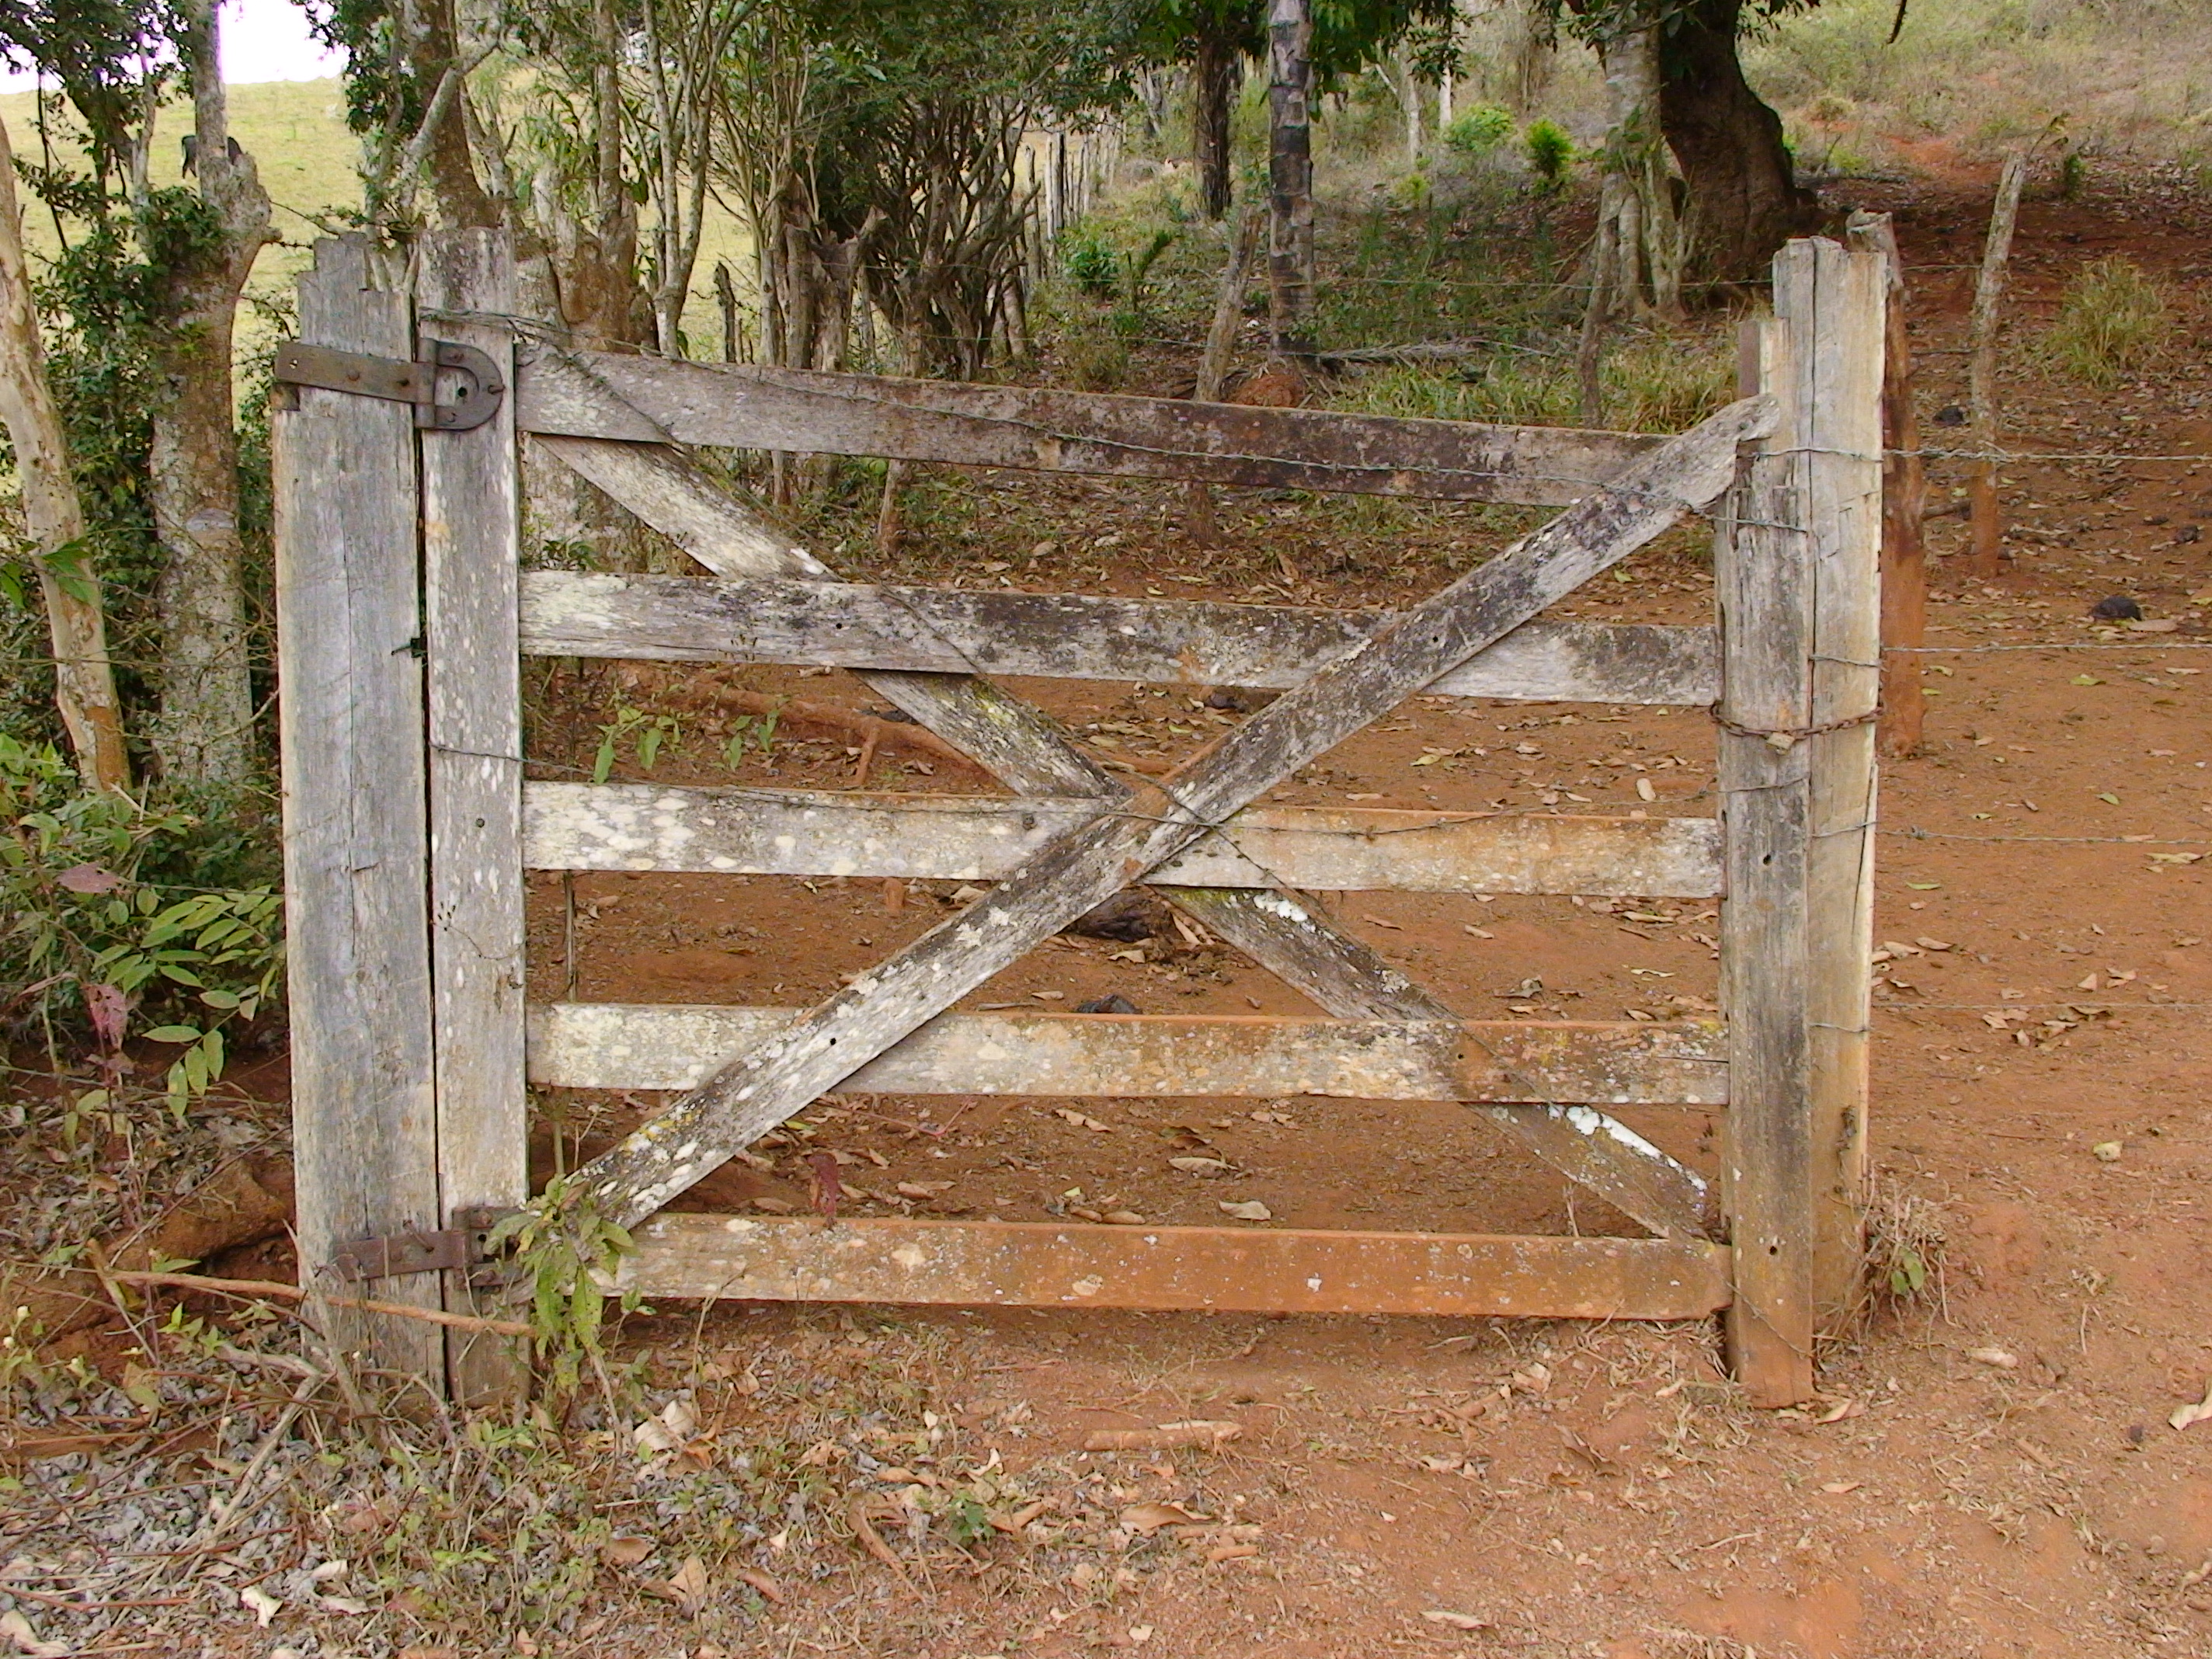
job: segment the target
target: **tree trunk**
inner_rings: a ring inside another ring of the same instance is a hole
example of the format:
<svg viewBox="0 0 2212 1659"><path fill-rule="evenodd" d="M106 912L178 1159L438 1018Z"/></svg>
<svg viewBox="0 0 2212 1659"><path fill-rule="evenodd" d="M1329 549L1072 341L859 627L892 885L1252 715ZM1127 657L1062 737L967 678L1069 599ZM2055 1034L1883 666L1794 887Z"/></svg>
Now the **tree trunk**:
<svg viewBox="0 0 2212 1659"><path fill-rule="evenodd" d="M4 124L0 124L0 418L12 443L28 535L38 551L38 573L54 657L58 709L85 781L95 788L123 789L131 781L123 726L108 655L99 580L87 556L60 565L72 548L82 550L85 527L58 413L52 395L22 245L13 155Z"/></svg>
<svg viewBox="0 0 2212 1659"><path fill-rule="evenodd" d="M167 274L171 322L158 351L167 397L152 412L149 495L155 531L165 556L156 598L162 626L159 713L152 737L164 774L172 780L231 788L246 782L252 771L253 714L238 508L237 452L232 387L232 337L238 300L260 248L275 238L269 201L252 159L229 137L212 0L198 0L183 42L195 111L194 166L201 194L220 229L213 244Z"/></svg>
<svg viewBox="0 0 2212 1659"><path fill-rule="evenodd" d="M1310 316L1315 266L1315 233L1310 116L1311 25L1310 0L1270 0L1270 215L1269 270L1272 322L1278 351L1302 355L1311 349L1304 331Z"/></svg>
<svg viewBox="0 0 2212 1659"><path fill-rule="evenodd" d="M501 221L498 208L483 189L475 171L468 136L465 88L458 84L441 100L439 93L448 75L459 75L461 63L454 0L405 0L394 18L404 40L410 71L424 100L428 126L418 140L435 222L449 227L496 227Z"/></svg>
<svg viewBox="0 0 2212 1659"><path fill-rule="evenodd" d="M1661 132L1659 34L1656 21L1643 21L1639 27L1620 29L1597 42L1610 108L1600 212L1613 233L1599 244L1609 248L1614 264L1604 284L1593 284L1593 295L1603 290L1612 306L1670 322L1679 319L1685 252L1664 137Z"/></svg>
<svg viewBox="0 0 2212 1659"><path fill-rule="evenodd" d="M1218 220L1227 212L1232 198L1232 113L1242 76L1241 51L1237 37L1224 29L1200 28L1192 73L1193 156L1199 173L1202 210L1208 220Z"/></svg>
<svg viewBox="0 0 2212 1659"><path fill-rule="evenodd" d="M1686 179L1692 260L1698 277L1720 283L1765 280L1772 256L1787 239L1810 227L1817 208L1814 197L1796 185L1779 117L1748 87L1737 55L1737 33L1743 0L1692 0L1662 41L1661 107L1664 132Z"/></svg>

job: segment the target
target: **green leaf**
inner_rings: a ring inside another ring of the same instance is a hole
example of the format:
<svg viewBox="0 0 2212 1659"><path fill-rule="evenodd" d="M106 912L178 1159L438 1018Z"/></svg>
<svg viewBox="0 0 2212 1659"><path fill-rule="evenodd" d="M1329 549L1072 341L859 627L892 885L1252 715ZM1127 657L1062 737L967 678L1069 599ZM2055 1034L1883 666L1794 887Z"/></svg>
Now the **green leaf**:
<svg viewBox="0 0 2212 1659"><path fill-rule="evenodd" d="M157 1042L173 1043L191 1043L198 1042L204 1034L196 1027L182 1024L170 1024L155 1028L143 1034L148 1039Z"/></svg>
<svg viewBox="0 0 2212 1659"><path fill-rule="evenodd" d="M2115 793L2101 792L2095 797L2100 800L2116 805L2120 804L2119 799Z"/></svg>
<svg viewBox="0 0 2212 1659"><path fill-rule="evenodd" d="M206 1006L228 1011L238 1009L240 1002L240 994L225 989L216 988L204 991L199 999Z"/></svg>
<svg viewBox="0 0 2212 1659"><path fill-rule="evenodd" d="M2101 678L2089 674L2084 673L2074 676L2070 683L2078 686L2096 686L2105 683Z"/></svg>
<svg viewBox="0 0 2212 1659"><path fill-rule="evenodd" d="M1905 884L1913 890L1936 890L1941 888L1942 884L1935 882L1908 881Z"/></svg>
<svg viewBox="0 0 2212 1659"><path fill-rule="evenodd" d="M592 776L595 786L605 783L609 776L616 757L615 734L611 727L603 737L595 756Z"/></svg>

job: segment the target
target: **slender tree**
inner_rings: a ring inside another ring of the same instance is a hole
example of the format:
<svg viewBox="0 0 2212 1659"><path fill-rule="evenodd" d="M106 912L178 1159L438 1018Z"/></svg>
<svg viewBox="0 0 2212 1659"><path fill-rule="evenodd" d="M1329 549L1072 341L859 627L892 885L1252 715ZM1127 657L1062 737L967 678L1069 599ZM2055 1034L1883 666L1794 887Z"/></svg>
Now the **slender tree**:
<svg viewBox="0 0 2212 1659"><path fill-rule="evenodd" d="M159 714L151 736L165 775L175 780L228 787L245 783L252 771L253 711L239 509L238 451L233 393L233 324L243 288L261 248L276 239L270 204L252 159L229 133L214 0L185 0L177 42L192 100L194 128L186 149L203 211L198 234L180 255L149 212L140 214L144 258L161 282L167 321L155 343L155 366L167 394L152 411L149 496L164 559L156 592L161 629Z"/></svg>
<svg viewBox="0 0 2212 1659"><path fill-rule="evenodd" d="M100 578L88 556L84 515L70 462L63 425L51 388L22 241L13 153L4 124L0 124L0 417L12 446L27 531L38 553L38 577L54 657L58 708L83 777L94 787L122 789L131 781L123 724L107 646Z"/></svg>

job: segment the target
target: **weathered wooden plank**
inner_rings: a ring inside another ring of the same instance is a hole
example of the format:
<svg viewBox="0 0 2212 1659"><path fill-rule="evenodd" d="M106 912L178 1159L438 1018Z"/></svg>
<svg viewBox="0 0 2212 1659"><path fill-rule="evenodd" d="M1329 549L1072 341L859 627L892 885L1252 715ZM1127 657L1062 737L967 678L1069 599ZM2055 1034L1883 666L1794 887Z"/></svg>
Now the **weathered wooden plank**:
<svg viewBox="0 0 2212 1659"><path fill-rule="evenodd" d="M1269 891L1168 888L1165 894L1233 945L1255 956L1339 1019L1458 1024L1455 1012L1428 991L1414 984L1365 944L1327 925L1287 894ZM1547 1091L1535 1078L1516 1072L1516 1092L1533 1104L1514 1109L1489 1105L1478 1108L1528 1150L1660 1236L1694 1235L1706 1231L1711 1215L1706 1183L1700 1176L1617 1121L1567 1093Z"/></svg>
<svg viewBox="0 0 2212 1659"><path fill-rule="evenodd" d="M1809 243L1812 329L1800 405L1807 410L1801 466L1809 531L1811 635L1807 880L1814 1305L1821 1332L1838 1330L1856 1307L1863 1268L1863 1207L1869 1079L1877 715L1881 673L1880 585L1883 497L1882 409L1887 270L1879 252L1851 252L1825 240Z"/></svg>
<svg viewBox="0 0 2212 1659"><path fill-rule="evenodd" d="M1418 989L1373 951L1279 892L1245 890L1169 888L1169 896L1261 963L1340 1017L1451 1018L1453 1012ZM720 571L733 560L785 574L811 570L817 565L750 507L665 447L557 438L544 441L580 470ZM1700 1177L1589 1106L1547 1102L1540 1109L1491 1113L1510 1135L1626 1214L1662 1234L1702 1231L1708 1210ZM1051 793L1061 775L1078 775L1077 793L1097 796L1121 791L1048 720L980 679L878 673L871 681L920 720L994 761L998 774L1029 793Z"/></svg>
<svg viewBox="0 0 2212 1659"><path fill-rule="evenodd" d="M939 1015L850 1077L848 1089L890 1094L1267 1097L1297 1094L1361 1099L1717 1106L1726 1104L1726 1071L1718 1023L1452 1021L1376 1022L1253 1016L1117 1016L1019 1012ZM617 1090L686 1090L794 1021L801 1010L717 1006L552 1004L534 1006L530 1013L529 1078L538 1085Z"/></svg>
<svg viewBox="0 0 2212 1659"><path fill-rule="evenodd" d="M524 1050L524 895L521 846L522 732L518 626L520 517L517 442L510 398L490 420L466 432L426 432L421 450L439 1191L442 1225L453 1226L463 1211L511 1209L527 1200L528 1113ZM507 240L487 230L434 232L421 243L416 275L418 304L444 315L424 319L423 336L479 348L512 384L512 335L506 325L457 321L470 313L500 317L514 311L514 272ZM508 1341L477 1331L447 1332L449 1382L456 1401L476 1404L520 1394L527 1376ZM445 1274L447 1310L484 1314L465 1270Z"/></svg>
<svg viewBox="0 0 2212 1659"><path fill-rule="evenodd" d="M751 507L732 495L692 462L663 446L550 436L538 441L544 447L681 546L719 576L834 582L835 573ZM858 677L896 707L972 756L996 777L1022 793L1123 799L1127 788L1067 742L1058 726L1036 708L964 672L862 671Z"/></svg>
<svg viewBox="0 0 2212 1659"><path fill-rule="evenodd" d="M1188 601L771 580L711 582L685 577L545 571L524 577L522 650L533 654L706 662L750 662L1185 684L1290 688L1395 621L1394 615ZM1537 620L1522 627L1426 689L1432 694L1505 699L1668 705L1710 704L1718 697L1717 640L1710 628Z"/></svg>
<svg viewBox="0 0 2212 1659"><path fill-rule="evenodd" d="M611 1288L647 1297L1318 1314L1373 1313L1437 1316L1662 1320L1696 1319L1726 1305L1729 1296L1723 1248L1702 1242L1313 1231L860 1219L824 1226L812 1221L665 1212L642 1225Z"/></svg>
<svg viewBox="0 0 2212 1659"><path fill-rule="evenodd" d="M532 782L525 788L524 859L531 868L686 872L978 881L1004 879L1054 837L1089 819L1096 805L1079 800ZM1707 897L1720 892L1717 820L1264 805L1236 813L1207 844L1163 863L1147 880L1175 886L1275 885L1322 890L1395 890Z"/></svg>
<svg viewBox="0 0 2212 1659"><path fill-rule="evenodd" d="M1661 440L1638 434L1376 416L928 380L910 380L547 348L526 353L520 369L520 422L532 433L633 441L846 454L1133 477L1195 478L1222 484L1539 505L1571 505L1652 452Z"/></svg>
<svg viewBox="0 0 2212 1659"><path fill-rule="evenodd" d="M326 1285L337 1245L366 1237L435 1225L439 1218L427 889L422 670L410 646L420 632L415 432L406 406L303 388L272 416L276 572L293 1106L301 1283ZM378 283L367 237L319 240L313 269L300 281L301 337L313 343L404 358L413 349L408 301ZM325 1329L334 1346L373 1365L444 1382L441 1333L424 1322L330 1308ZM411 1275L369 1285L369 1297L434 1308L441 1301L435 1278Z"/></svg>
<svg viewBox="0 0 2212 1659"><path fill-rule="evenodd" d="M1778 319L1750 327L1746 378L1781 399L1782 420L1730 497L1714 550L1726 691L1718 756L1727 888L1720 927L1722 1007L1727 1011L1731 1098L1723 1173L1738 1296L1729 1314L1729 1342L1735 1369L1755 1401L1778 1407L1807 1398L1814 1384L1806 885L1809 746L1790 735L1807 729L1810 693L1812 578L1799 449L1808 426L1798 353L1809 349L1808 283L1800 242L1791 244L1776 261Z"/></svg>
<svg viewBox="0 0 2212 1659"><path fill-rule="evenodd" d="M586 1167L581 1182L606 1215L628 1224L643 1218L757 1137L1103 899L1211 834L1216 824L1402 701L1723 490L1735 474L1737 445L1770 428L1774 405L1756 398L1735 404L1656 450L1606 489L1411 611L1396 625L1273 702L1154 788L1139 789L1135 810L1108 811L1048 843L1012 878L854 981L780 1036L750 1052Z"/></svg>

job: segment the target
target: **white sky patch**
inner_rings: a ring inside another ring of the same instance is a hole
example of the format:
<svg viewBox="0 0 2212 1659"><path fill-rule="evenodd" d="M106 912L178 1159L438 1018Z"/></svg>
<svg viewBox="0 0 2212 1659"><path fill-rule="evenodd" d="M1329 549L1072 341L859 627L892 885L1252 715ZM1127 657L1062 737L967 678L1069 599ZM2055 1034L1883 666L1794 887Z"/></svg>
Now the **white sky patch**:
<svg viewBox="0 0 2212 1659"><path fill-rule="evenodd" d="M343 68L343 56L330 52L310 36L305 13L291 0L226 0L221 9L221 47L226 80L232 84L325 79L337 76ZM36 82L35 71L10 68L0 73L0 94L30 91Z"/></svg>

